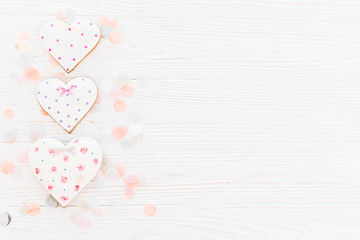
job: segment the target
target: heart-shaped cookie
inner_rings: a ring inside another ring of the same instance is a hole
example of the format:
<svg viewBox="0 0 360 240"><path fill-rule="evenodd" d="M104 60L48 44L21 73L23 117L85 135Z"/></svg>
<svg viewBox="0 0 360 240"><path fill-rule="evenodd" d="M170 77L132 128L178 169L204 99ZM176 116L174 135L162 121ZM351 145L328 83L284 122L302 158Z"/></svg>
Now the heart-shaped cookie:
<svg viewBox="0 0 360 240"><path fill-rule="evenodd" d="M70 133L91 108L96 101L98 93L97 88L94 82L88 78L84 77L79 77L71 80L66 84L61 80L54 78L47 79L40 84L37 90L37 97L38 101L44 110L66 130Z"/></svg>
<svg viewBox="0 0 360 240"><path fill-rule="evenodd" d="M65 146L58 140L50 138L43 138L36 141L31 147L29 151L29 161L31 166L31 170L37 178L52 196L64 207L91 181L98 171L102 162L102 153L101 148L99 145L94 139L85 137L80 137L73 140Z"/></svg>
<svg viewBox="0 0 360 240"><path fill-rule="evenodd" d="M67 73L71 72L98 44L101 38L101 33L97 24L90 21L76 21L70 25L61 21L58 21L46 24L42 28L40 34L40 39L47 52L60 64Z"/></svg>

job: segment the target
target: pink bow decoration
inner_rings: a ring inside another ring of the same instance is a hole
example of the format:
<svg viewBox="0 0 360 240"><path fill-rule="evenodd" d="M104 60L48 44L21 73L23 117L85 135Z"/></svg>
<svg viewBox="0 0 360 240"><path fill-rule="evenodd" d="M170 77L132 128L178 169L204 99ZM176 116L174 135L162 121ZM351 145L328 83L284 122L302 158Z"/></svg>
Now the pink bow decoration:
<svg viewBox="0 0 360 240"><path fill-rule="evenodd" d="M70 93L68 94L74 95L74 93L70 91L76 86L72 85L67 89L62 87L57 87L63 92L60 93L60 97L61 97L66 93Z"/></svg>

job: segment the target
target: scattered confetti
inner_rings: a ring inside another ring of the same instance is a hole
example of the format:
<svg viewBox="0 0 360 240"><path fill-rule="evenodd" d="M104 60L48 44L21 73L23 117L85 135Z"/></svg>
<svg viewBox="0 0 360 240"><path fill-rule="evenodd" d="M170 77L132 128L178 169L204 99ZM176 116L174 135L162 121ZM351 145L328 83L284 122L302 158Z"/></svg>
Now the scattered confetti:
<svg viewBox="0 0 360 240"><path fill-rule="evenodd" d="M91 208L91 206L89 202L85 200L80 200L77 204L77 208L79 211L84 213L90 210Z"/></svg>
<svg viewBox="0 0 360 240"><path fill-rule="evenodd" d="M9 129L5 131L4 134L4 140L9 143L13 143L16 139L17 133L17 131L13 129Z"/></svg>
<svg viewBox="0 0 360 240"><path fill-rule="evenodd" d="M102 102L102 100L100 96L97 96L97 97L94 104L98 104Z"/></svg>
<svg viewBox="0 0 360 240"><path fill-rule="evenodd" d="M122 40L122 36L121 36L120 32L116 31L112 31L109 36L109 40L112 44L116 45L120 44L121 40Z"/></svg>
<svg viewBox="0 0 360 240"><path fill-rule="evenodd" d="M30 55L28 54L32 53L33 49L33 44L31 42L27 41L22 41L19 45L19 51L22 53L20 54L26 55Z"/></svg>
<svg viewBox="0 0 360 240"><path fill-rule="evenodd" d="M18 155L18 158L19 162L23 163L28 162L28 150L27 150L23 152Z"/></svg>
<svg viewBox="0 0 360 240"><path fill-rule="evenodd" d="M112 137L115 139L119 140L123 138L127 133L127 131L128 131L126 127L121 126L117 126L113 128L112 133Z"/></svg>
<svg viewBox="0 0 360 240"><path fill-rule="evenodd" d="M67 18L63 15L61 10L59 10L56 15L57 18L61 21L65 21L66 19Z"/></svg>
<svg viewBox="0 0 360 240"><path fill-rule="evenodd" d="M125 174L125 168L124 167L119 165L115 165L114 167L118 172L118 177L120 178L124 176Z"/></svg>
<svg viewBox="0 0 360 240"><path fill-rule="evenodd" d="M16 41L17 41L15 45L15 48L18 49L19 49L20 45L21 42L24 41L28 41L30 38L27 32L19 32L16 37Z"/></svg>
<svg viewBox="0 0 360 240"><path fill-rule="evenodd" d="M129 83L130 81L130 77L128 75L124 74L119 74L121 75L117 75L114 81L114 84L116 88L120 88L121 91L121 87L125 86L124 85Z"/></svg>
<svg viewBox="0 0 360 240"><path fill-rule="evenodd" d="M91 220L88 218L82 217L84 216L80 213L76 212L72 212L70 215L70 220L79 227L82 228L87 228L91 227Z"/></svg>
<svg viewBox="0 0 360 240"><path fill-rule="evenodd" d="M98 217L102 215L102 211L101 207L98 206L93 208L92 209L91 211L93 216Z"/></svg>
<svg viewBox="0 0 360 240"><path fill-rule="evenodd" d="M40 108L40 113L44 116L49 116L49 114L42 108Z"/></svg>
<svg viewBox="0 0 360 240"><path fill-rule="evenodd" d="M51 66L60 66L60 65L49 53L48 55L48 61Z"/></svg>
<svg viewBox="0 0 360 240"><path fill-rule="evenodd" d="M100 16L99 21L99 22L101 26L105 26L105 25L109 26L109 27L114 29L115 28L118 26L118 23L116 19L110 19L106 16Z"/></svg>
<svg viewBox="0 0 360 240"><path fill-rule="evenodd" d="M118 25L118 21L115 19L109 19L107 23L107 24L110 28L115 29Z"/></svg>
<svg viewBox="0 0 360 240"><path fill-rule="evenodd" d="M125 110L126 108L126 102L121 99L118 99L114 102L113 107L114 111L117 112L121 112Z"/></svg>
<svg viewBox="0 0 360 240"><path fill-rule="evenodd" d="M29 66L24 69L23 74L26 79L30 81L39 81L40 77L40 72L35 68L31 66Z"/></svg>
<svg viewBox="0 0 360 240"><path fill-rule="evenodd" d="M63 21L70 25L74 22L75 18L75 14L72 9L66 8L68 9L63 9L58 11L56 15L59 20L62 21Z"/></svg>
<svg viewBox="0 0 360 240"><path fill-rule="evenodd" d="M70 215L70 219L73 223L77 225L79 222L81 218L81 214L80 214L76 212L72 212Z"/></svg>
<svg viewBox="0 0 360 240"><path fill-rule="evenodd" d="M59 206L59 204L54 198L52 195L49 195L47 196L45 201L46 205L47 206L51 208L55 208Z"/></svg>
<svg viewBox="0 0 360 240"><path fill-rule="evenodd" d="M144 208L144 212L146 216L153 216L155 215L157 210L156 207L151 204L146 204Z"/></svg>
<svg viewBox="0 0 360 240"><path fill-rule="evenodd" d="M105 25L106 26L101 26L100 31L101 29L101 35L103 39L108 39L112 31L113 31L110 27Z"/></svg>
<svg viewBox="0 0 360 240"><path fill-rule="evenodd" d="M106 25L108 21L108 17L106 16L100 16L99 19L99 24L102 26Z"/></svg>
<svg viewBox="0 0 360 240"><path fill-rule="evenodd" d="M4 112L4 117L8 119L10 119L14 117L14 111L11 109L6 109Z"/></svg>
<svg viewBox="0 0 360 240"><path fill-rule="evenodd" d="M141 135L142 133L142 127L138 125L134 124L133 124L129 126L128 131L129 135L132 137L137 137Z"/></svg>
<svg viewBox="0 0 360 240"><path fill-rule="evenodd" d="M1 163L0 167L0 171L5 174L8 174L13 173L15 168L13 163L9 161L4 161L6 162Z"/></svg>
<svg viewBox="0 0 360 240"><path fill-rule="evenodd" d="M27 32L19 32L18 34L17 32L16 40L20 42L21 41L25 40L29 40L30 38Z"/></svg>
<svg viewBox="0 0 360 240"><path fill-rule="evenodd" d="M139 183L139 179L134 175L131 174L131 175L126 176L125 180L125 184L130 188L132 188L137 187Z"/></svg>
<svg viewBox="0 0 360 240"><path fill-rule="evenodd" d="M37 216L40 212L40 206L36 203L31 203L31 204L27 206L26 211L27 215L32 216Z"/></svg>
<svg viewBox="0 0 360 240"><path fill-rule="evenodd" d="M60 20L62 20L71 25L74 21L75 19L75 14L73 10L68 8L67 9L63 9L58 12L58 13L61 18Z"/></svg>
<svg viewBox="0 0 360 240"><path fill-rule="evenodd" d="M26 80L23 75L20 75L17 80L17 82L18 84L23 83L26 81Z"/></svg>
<svg viewBox="0 0 360 240"><path fill-rule="evenodd" d="M113 96L111 97L115 98L122 95L122 89L117 87L116 87L110 92L110 96Z"/></svg>
<svg viewBox="0 0 360 240"><path fill-rule="evenodd" d="M132 188L126 188L124 192L125 197L129 199L134 197L135 195L135 190Z"/></svg>
<svg viewBox="0 0 360 240"><path fill-rule="evenodd" d="M126 97L131 97L134 93L134 87L130 84L126 84L121 88L122 90L122 94Z"/></svg>
<svg viewBox="0 0 360 240"><path fill-rule="evenodd" d="M111 181L115 181L119 176L118 170L115 168L111 167L107 169L105 173L106 180L107 179Z"/></svg>
<svg viewBox="0 0 360 240"><path fill-rule="evenodd" d="M132 144L131 140L127 139L123 139L125 140L122 140L120 144L121 144L122 149L131 149L133 146L133 142Z"/></svg>
<svg viewBox="0 0 360 240"><path fill-rule="evenodd" d="M54 77L60 79L64 81L67 80L67 77L65 73L61 72L56 72L58 73L55 73Z"/></svg>
<svg viewBox="0 0 360 240"><path fill-rule="evenodd" d="M10 214L6 212L2 212L1 214L0 212L0 225L4 227L10 224L11 220L11 218Z"/></svg>
<svg viewBox="0 0 360 240"><path fill-rule="evenodd" d="M91 227L92 224L90 219L88 218L83 217L79 219L78 226L81 228L87 228Z"/></svg>
<svg viewBox="0 0 360 240"><path fill-rule="evenodd" d="M134 140L132 141L136 143L142 140L143 139L143 135L141 133L140 135L135 137L131 140Z"/></svg>

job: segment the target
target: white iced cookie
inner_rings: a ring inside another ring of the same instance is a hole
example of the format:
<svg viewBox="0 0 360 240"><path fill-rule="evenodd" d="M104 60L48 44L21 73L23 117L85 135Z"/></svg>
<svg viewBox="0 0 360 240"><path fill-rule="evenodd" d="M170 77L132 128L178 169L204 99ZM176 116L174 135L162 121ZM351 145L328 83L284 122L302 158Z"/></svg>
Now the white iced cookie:
<svg viewBox="0 0 360 240"><path fill-rule="evenodd" d="M43 109L68 132L70 133L74 128L88 112L94 104L97 98L98 92L97 88L94 82L88 78L84 77L79 77L71 80L66 84L62 81L56 78L49 78L42 82L39 86L36 93L38 101Z"/></svg>
<svg viewBox="0 0 360 240"><path fill-rule="evenodd" d="M80 137L73 140L65 146L58 140L50 138L43 138L36 141L31 147L29 151L29 159L31 170L36 177L52 196L64 207L90 182L97 173L102 163L102 153L101 148L97 142L94 139L85 137Z"/></svg>
<svg viewBox="0 0 360 240"><path fill-rule="evenodd" d="M62 21L58 21L46 24L42 28L40 34L40 39L47 52L60 64L67 73L70 73L98 44L101 38L101 33L97 24L90 21L81 21L79 20L70 25Z"/></svg>

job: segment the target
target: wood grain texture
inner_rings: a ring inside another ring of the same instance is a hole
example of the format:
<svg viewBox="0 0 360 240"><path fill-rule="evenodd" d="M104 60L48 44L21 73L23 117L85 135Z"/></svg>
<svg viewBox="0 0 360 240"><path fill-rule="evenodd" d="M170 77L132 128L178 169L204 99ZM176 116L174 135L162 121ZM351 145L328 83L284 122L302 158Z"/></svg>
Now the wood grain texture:
<svg viewBox="0 0 360 240"><path fill-rule="evenodd" d="M0 130L16 129L21 133L14 144L7 144L2 137L0 145L1 158L12 160L23 175L15 181L11 176L1 176L0 210L8 211L13 217L12 224L1 230L0 239L56 239L237 239L282 239L286 240L341 239L359 239L360 235L360 67L360 3L355 0L290 1L272 0L206 0L70 1L0 0L0 25L3 35L0 41L0 111L10 107L15 110L15 118L7 121L1 116ZM114 116L110 103L89 113L70 136L50 118L42 116L33 93L38 83L26 82L20 85L9 78L12 73L21 71L26 63L22 62L14 46L16 33L23 30L30 32L36 54L32 64L41 71L41 79L51 76L60 69L50 66L37 38L41 25L53 19L57 11L65 7L73 9L79 17L97 20L100 15L107 15L119 20L124 42L115 48L107 41L101 41L98 48L68 76L73 77L85 75L99 81L113 78L118 74L127 74L136 87L136 96L127 100L128 108L125 113ZM46 128L46 135L66 142L76 136L104 135L101 145L107 161L123 165L127 171L143 177L147 182L137 190L135 199L124 199L124 184L120 181L98 190L92 182L67 209L51 209L44 206L46 193L32 176L28 164L18 162L17 155L31 145L26 129L33 123ZM105 214L93 220L92 228L80 229L71 223L68 216L78 200L94 198L101 202ZM110 137L112 127L118 124L140 124L144 130L144 140L131 150L122 149L121 144ZM20 216L19 208L31 202L41 203L43 207L38 217ZM142 210L146 203L154 204L158 211L154 217L146 217Z"/></svg>

